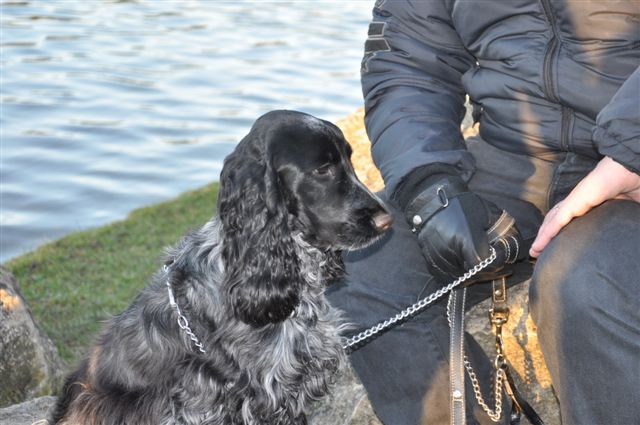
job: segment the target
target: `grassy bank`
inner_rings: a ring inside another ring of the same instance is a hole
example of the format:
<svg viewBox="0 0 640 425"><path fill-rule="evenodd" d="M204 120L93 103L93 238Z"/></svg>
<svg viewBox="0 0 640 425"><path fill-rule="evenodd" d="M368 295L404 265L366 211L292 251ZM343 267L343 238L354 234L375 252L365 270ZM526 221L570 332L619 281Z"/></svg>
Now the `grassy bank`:
<svg viewBox="0 0 640 425"><path fill-rule="evenodd" d="M186 193L173 200L133 211L126 220L95 229L75 233L8 262L5 266L14 274L20 283L23 294L30 306L37 322L56 344L63 359L69 364L75 363L84 352L106 319L125 308L160 265L164 247L173 243L188 230L202 224L213 215L219 185L215 183L197 190Z"/></svg>

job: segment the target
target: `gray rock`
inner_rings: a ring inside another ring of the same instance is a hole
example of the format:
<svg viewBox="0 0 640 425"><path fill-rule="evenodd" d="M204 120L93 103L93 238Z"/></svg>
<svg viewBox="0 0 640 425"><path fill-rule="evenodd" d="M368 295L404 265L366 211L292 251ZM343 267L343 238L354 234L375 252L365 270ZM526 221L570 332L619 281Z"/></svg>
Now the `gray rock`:
<svg viewBox="0 0 640 425"><path fill-rule="evenodd" d="M50 394L57 389L61 382L63 370L62 364L55 347L51 341L37 326L27 305L20 292L18 282L7 269L0 267L0 383L0 407L6 406L40 396Z"/></svg>
<svg viewBox="0 0 640 425"><path fill-rule="evenodd" d="M536 410L547 425L560 425L559 405L552 387L550 376L538 344L537 329L529 314L528 302L529 280L508 290L508 300L510 312L509 319L503 330L503 338L506 356L513 371L516 386L526 399ZM471 333L490 357L495 356L495 337L487 315L492 301L488 299L471 309L467 314L467 331ZM524 424L529 423L523 419Z"/></svg>
<svg viewBox="0 0 640 425"><path fill-rule="evenodd" d="M0 409L0 423L4 425L47 425L48 410L52 407L55 402L56 398L51 396L45 396L8 407Z"/></svg>
<svg viewBox="0 0 640 425"><path fill-rule="evenodd" d="M330 395L319 401L311 410L308 414L309 425L382 425L375 415L370 404L363 386L355 374L351 366L347 364L343 368L338 376L335 384Z"/></svg>

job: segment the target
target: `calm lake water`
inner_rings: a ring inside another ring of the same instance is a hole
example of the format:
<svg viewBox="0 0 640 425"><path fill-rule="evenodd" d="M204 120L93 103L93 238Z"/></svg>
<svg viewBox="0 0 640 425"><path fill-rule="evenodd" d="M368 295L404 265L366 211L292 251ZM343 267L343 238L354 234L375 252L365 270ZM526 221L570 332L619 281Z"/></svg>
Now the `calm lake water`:
<svg viewBox="0 0 640 425"><path fill-rule="evenodd" d="M169 1L42 0L44 1L2 1L1 66L1 238L0 262L73 231L95 226L122 218L134 208L166 199L217 179L224 159L258 116L272 109L298 109L333 121L348 114L363 104L359 84L359 65L373 1Z"/></svg>

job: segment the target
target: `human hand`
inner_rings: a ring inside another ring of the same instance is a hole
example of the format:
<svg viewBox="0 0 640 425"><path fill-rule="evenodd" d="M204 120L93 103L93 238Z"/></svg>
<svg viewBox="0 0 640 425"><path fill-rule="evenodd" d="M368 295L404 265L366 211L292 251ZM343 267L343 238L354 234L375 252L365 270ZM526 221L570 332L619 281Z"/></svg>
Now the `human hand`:
<svg viewBox="0 0 640 425"><path fill-rule="evenodd" d="M441 284L446 284L457 278L489 256L491 245L496 248L498 256L491 265L478 279L484 280L502 269L505 264L514 262L525 254L519 250L521 239L513 219L510 215L468 189L461 180L450 176L443 176L435 182L429 185L411 202L406 212L408 220L413 226L427 263L427 267L434 278Z"/></svg>
<svg viewBox="0 0 640 425"><path fill-rule="evenodd" d="M616 199L623 199L632 200L640 203L640 175L629 170L609 157L604 157L587 176L583 178L565 199L557 204L547 213L528 254L537 258L553 237L574 218L583 215L591 209L607 200Z"/></svg>

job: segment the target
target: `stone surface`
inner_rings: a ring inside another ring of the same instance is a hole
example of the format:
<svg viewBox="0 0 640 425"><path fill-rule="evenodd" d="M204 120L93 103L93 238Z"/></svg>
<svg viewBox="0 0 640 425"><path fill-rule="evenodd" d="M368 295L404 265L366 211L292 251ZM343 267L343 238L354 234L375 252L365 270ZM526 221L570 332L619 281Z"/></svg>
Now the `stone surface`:
<svg viewBox="0 0 640 425"><path fill-rule="evenodd" d="M48 410L52 407L55 402L56 398L51 396L45 396L39 398L1 409L0 410L0 424L5 425L47 425Z"/></svg>
<svg viewBox="0 0 640 425"><path fill-rule="evenodd" d="M538 344L537 329L529 314L528 299L529 280L508 290L508 300L510 312L509 319L503 330L503 343L508 361L515 373L514 378L517 388L538 413L547 425L557 425L561 423L559 415L559 406L552 387L548 370ZM468 312L466 316L467 330L479 343L491 359L495 354L495 336L489 321L487 313L491 307L491 300L489 299L477 305Z"/></svg>
<svg viewBox="0 0 640 425"><path fill-rule="evenodd" d="M24 401L38 396L50 394L61 382L63 368L55 347L48 337L41 331L34 321L32 315L21 294L18 283L7 269L0 267L0 407L6 406Z"/></svg>
<svg viewBox="0 0 640 425"><path fill-rule="evenodd" d="M375 415L367 398L364 388L350 365L347 364L342 368L330 395L319 401L311 410L308 414L309 425L382 425Z"/></svg>

